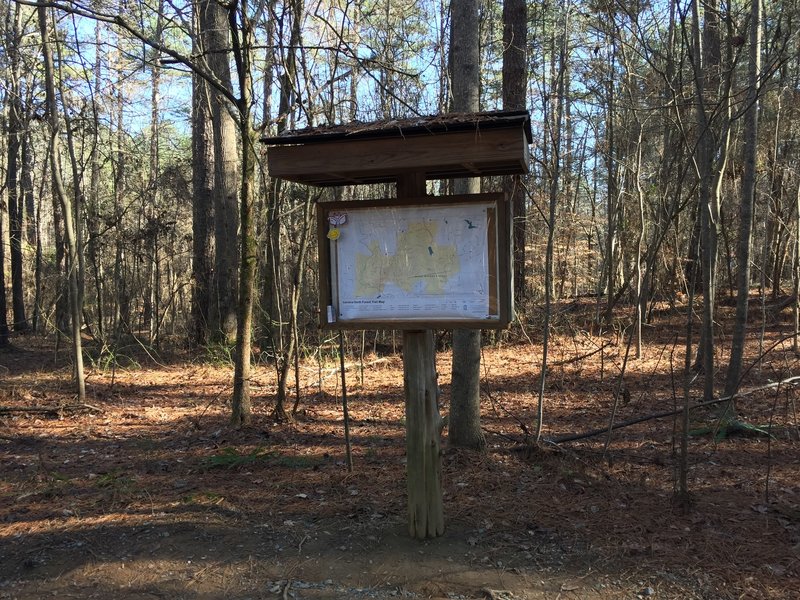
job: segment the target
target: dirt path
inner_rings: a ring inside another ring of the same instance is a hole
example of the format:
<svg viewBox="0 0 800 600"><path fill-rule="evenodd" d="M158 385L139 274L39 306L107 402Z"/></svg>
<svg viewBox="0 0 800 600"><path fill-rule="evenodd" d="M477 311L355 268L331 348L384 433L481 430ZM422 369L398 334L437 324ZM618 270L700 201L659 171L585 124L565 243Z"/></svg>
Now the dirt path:
<svg viewBox="0 0 800 600"><path fill-rule="evenodd" d="M254 525L206 516L206 522L189 521L177 522L173 515L154 515L137 527L117 526L112 522L89 528L81 527L78 517L64 518L60 532L14 539L3 544L0 598L35 599L47 597L136 599L141 598L199 599L292 598L467 598L528 599L551 598L633 598L659 591L659 597L692 598L680 576L663 574L651 581L641 581L627 573L601 574L597 568L601 561L585 548L571 547L542 532L481 532L453 524L443 538L420 543L408 539L401 517L389 516L348 524L336 520L285 523L274 527L265 522Z"/></svg>

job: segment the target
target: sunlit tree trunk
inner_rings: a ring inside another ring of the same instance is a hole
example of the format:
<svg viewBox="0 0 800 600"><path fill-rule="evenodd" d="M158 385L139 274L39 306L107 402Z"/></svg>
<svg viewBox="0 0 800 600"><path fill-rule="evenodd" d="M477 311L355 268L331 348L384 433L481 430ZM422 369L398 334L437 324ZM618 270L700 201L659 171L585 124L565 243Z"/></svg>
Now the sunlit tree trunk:
<svg viewBox="0 0 800 600"><path fill-rule="evenodd" d="M725 380L724 396L731 397L738 391L740 381L746 334L750 280L750 252L752 233L752 219L756 188L759 114L759 99L761 68L761 0L751 0L749 29L750 29L750 52L744 133L745 140L744 157L744 169L742 177L742 193L739 208L739 229L737 249L737 294L736 313L731 344L731 353ZM725 418L732 419L735 415L735 403L731 399L723 408Z"/></svg>
<svg viewBox="0 0 800 600"><path fill-rule="evenodd" d="M618 172L616 138L616 93L614 73L616 67L617 47L616 36L612 34L609 63L609 71L606 84L607 98L605 133L606 151L607 193L605 253L604 260L604 274L606 298L605 321L610 322L611 318L617 286L619 266L619 221Z"/></svg>
<svg viewBox="0 0 800 600"><path fill-rule="evenodd" d="M214 168L214 156L213 129L211 121L211 104L209 87L206 80L194 73L192 93L192 186L193 193L192 204L192 283L190 340L194 345L201 346L208 343L211 296L211 284L213 260L212 243ZM201 47L196 44L197 36L195 36L195 48ZM195 14L195 24L199 16Z"/></svg>
<svg viewBox="0 0 800 600"><path fill-rule="evenodd" d="M250 424L252 417L250 392L252 321L257 254L254 217L254 195L256 160L256 147L259 142L257 132L253 129L252 110L252 73L251 69L253 33L246 0L241 0L238 5L231 8L228 16L240 95L237 101L239 133L242 147L242 163L240 197L241 236L239 285L238 292L236 350L231 422L236 427Z"/></svg>
<svg viewBox="0 0 800 600"><path fill-rule="evenodd" d="M504 0L503 5L503 60L502 77L504 110L525 110L527 103L527 8L525 0ZM504 188L509 197L512 206L513 226L512 230L513 242L513 262L514 294L518 301L524 299L526 292L525 244L526 240L526 194L518 175L506 178Z"/></svg>
<svg viewBox="0 0 800 600"><path fill-rule="evenodd" d="M7 302L6 291L5 268L5 245L0 242L0 348L5 347L9 345L9 329L7 319ZM0 211L0 240L3 240L4 230L4 216L3 211Z"/></svg>
<svg viewBox="0 0 800 600"><path fill-rule="evenodd" d="M60 164L59 128L59 119L57 109L53 56L50 44L47 10L43 2L37 6L39 27L41 36L44 68L47 118L50 129L49 135L50 157L54 191L59 201L64 221L64 227L68 250L67 268L74 369L79 402L85 402L85 388L81 336L81 307L79 303L80 297L78 287L78 252L72 203L64 187Z"/></svg>
<svg viewBox="0 0 800 600"><path fill-rule="evenodd" d="M101 339L105 339L106 324L105 319L106 315L104 303L105 299L104 267L99 249L100 237L99 217L101 201L101 172L100 151L101 127L100 122L102 59L101 45L103 29L101 23L97 22L95 26L94 38L96 46L95 61L93 66L92 111L93 118L90 157L90 188L86 204L87 220L87 256L93 277L97 319L96 328L96 334Z"/></svg>
<svg viewBox="0 0 800 600"><path fill-rule="evenodd" d="M239 212L238 202L239 182L237 171L239 160L236 133L237 125L221 93L212 90L209 95L213 132L214 156L214 214L215 256L212 282L210 319L212 336L219 341L233 342L236 331L237 293L237 271ZM200 34L203 41L204 58L217 81L225 90L232 91L230 67L231 36L228 15L230 10L215 0L201 0L199 5L200 13Z"/></svg>
<svg viewBox="0 0 800 600"><path fill-rule="evenodd" d="M711 400L714 396L715 359L714 354L714 311L717 280L717 256L722 177L725 171L730 134L728 89L723 84L721 76L722 62L720 48L720 24L717 0L702 2L704 11L700 11L700 0L694 0L692 4L693 15L692 32L694 83L697 98L696 107L696 120L699 137L696 156L699 180L698 199L700 213L701 269L703 292L703 303L700 347L698 349L698 359L704 371L704 400ZM702 32L700 28L701 14L703 23Z"/></svg>
<svg viewBox="0 0 800 600"><path fill-rule="evenodd" d="M85 262L83 249L84 245L83 227L81 218L85 201L82 182L81 171L75 146L75 131L74 123L66 107L63 115L64 121L64 127L70 170L72 178L72 199L75 242L77 249L77 266L78 304L81 308L81 320L87 327L91 334L91 324L89 319L85 318L83 309L84 305ZM58 67L57 86L57 91L63 107L68 106L64 85L66 78L63 71L64 63L61 44L57 44L55 48Z"/></svg>
<svg viewBox="0 0 800 600"><path fill-rule="evenodd" d="M486 445L480 422L480 358L481 336L480 330L461 329L453 331L452 384L448 438L451 445L479 450ZM451 4L451 62L452 110L460 112L474 112L479 110L480 68L479 35L479 5L477 0L464 0ZM480 180L476 178L455 180L454 191L457 195L480 192Z"/></svg>
<svg viewBox="0 0 800 600"><path fill-rule="evenodd" d="M282 271L284 256L281 234L282 225L281 216L286 189L283 181L273 181L267 196L267 215L264 293L265 323L264 332L272 344L277 368L278 384L273 414L276 419L282 421L290 419L286 409L286 384L294 341L286 325ZM289 129L294 120L297 98L297 81L298 69L297 52L301 42L302 3L294 0L286 4L282 17L284 26L289 26L289 44L284 50L283 73L279 80L278 131L283 132Z"/></svg>
<svg viewBox="0 0 800 600"><path fill-rule="evenodd" d="M537 390L538 396L535 441L540 441L543 428L544 402L549 346L553 288L553 263L557 208L559 193L562 147L562 134L565 96L566 76L568 15L565 11L563 15L563 29L557 37L558 64L556 77L553 81L556 87L555 94L555 112L548 127L548 141L552 147L551 160L548 168L549 174L549 195L547 222L547 240L545 260L545 298L541 369Z"/></svg>
<svg viewBox="0 0 800 600"><path fill-rule="evenodd" d="M150 67L150 135L148 175L148 192L144 198L143 213L146 219L147 235L145 242L149 247L147 253L147 283L144 287L145 321L151 343L158 344L161 284L159 260L160 251L158 213L159 200L162 194L158 183L160 164L159 106L160 102L161 70L160 62L161 54L159 50L153 48L152 63ZM154 38L157 44L162 43L164 16L163 18L164 0L158 0Z"/></svg>
<svg viewBox="0 0 800 600"><path fill-rule="evenodd" d="M637 142L634 178L639 211L640 229L637 240L636 253L636 281L635 354L637 359L642 357L642 328L646 300L643 296L644 287L643 280L643 248L645 236L646 224L644 194L641 180L642 176L642 151L643 137L642 133L643 127L639 124L639 133Z"/></svg>

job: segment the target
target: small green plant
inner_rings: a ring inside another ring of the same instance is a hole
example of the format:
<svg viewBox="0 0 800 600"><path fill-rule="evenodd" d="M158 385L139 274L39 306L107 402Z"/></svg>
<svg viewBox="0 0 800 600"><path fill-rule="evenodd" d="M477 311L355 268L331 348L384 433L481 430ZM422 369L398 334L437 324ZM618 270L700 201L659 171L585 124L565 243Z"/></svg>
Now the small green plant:
<svg viewBox="0 0 800 600"><path fill-rule="evenodd" d="M304 456L301 455L297 456L282 456L278 457L273 461L275 465L288 468L311 468L319 466L322 462L321 458L313 456Z"/></svg>
<svg viewBox="0 0 800 600"><path fill-rule="evenodd" d="M96 486L105 491L112 505L122 501L130 500L137 490L135 480L130 476L118 470L115 470L98 476L96 482Z"/></svg>
<svg viewBox="0 0 800 600"><path fill-rule="evenodd" d="M105 344L103 344L99 352L96 356L88 355L88 360L92 368L105 372L117 369L139 369L140 365L136 360L129 356L121 353L118 349Z"/></svg>
<svg viewBox="0 0 800 600"><path fill-rule="evenodd" d="M226 447L218 454L212 455L206 459L205 464L206 468L221 468L230 469L239 468L257 463L267 459L274 454L260 447L256 448L251 452L247 454L241 454L234 448L230 447Z"/></svg>
<svg viewBox="0 0 800 600"><path fill-rule="evenodd" d="M26 491L17 498L19 500L29 497L53 498L62 496L71 481L70 478L57 472L52 471L43 476L36 476L36 483L27 483L25 486Z"/></svg>
<svg viewBox="0 0 800 600"><path fill-rule="evenodd" d="M703 426L689 430L689 436L701 436L714 435L714 442L720 442L733 436L738 435L749 437L774 437L769 434L769 425L756 425L736 420L723 425L709 426Z"/></svg>
<svg viewBox="0 0 800 600"><path fill-rule="evenodd" d="M233 352L235 348L223 342L213 342L205 346L205 361L211 364L219 366L232 366L234 362Z"/></svg>
<svg viewBox="0 0 800 600"><path fill-rule="evenodd" d="M96 485L101 488L125 489L130 488L133 484L132 478L119 471L115 470L108 473L103 474L98 477Z"/></svg>

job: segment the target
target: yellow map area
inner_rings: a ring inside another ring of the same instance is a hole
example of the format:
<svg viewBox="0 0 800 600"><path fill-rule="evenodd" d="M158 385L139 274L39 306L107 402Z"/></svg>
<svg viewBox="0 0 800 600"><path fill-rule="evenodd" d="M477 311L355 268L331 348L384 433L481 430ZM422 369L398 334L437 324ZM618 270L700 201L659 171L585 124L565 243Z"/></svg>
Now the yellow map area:
<svg viewBox="0 0 800 600"><path fill-rule="evenodd" d="M408 230L398 235L396 253L388 256L381 251L379 241L374 239L369 245L369 254L356 254L356 297L375 296L383 292L387 283L393 283L405 291L410 293L421 281L424 285L424 292L430 294L442 294L447 281L460 270L460 265L455 245L440 246L435 243L439 224L428 222L409 223Z"/></svg>

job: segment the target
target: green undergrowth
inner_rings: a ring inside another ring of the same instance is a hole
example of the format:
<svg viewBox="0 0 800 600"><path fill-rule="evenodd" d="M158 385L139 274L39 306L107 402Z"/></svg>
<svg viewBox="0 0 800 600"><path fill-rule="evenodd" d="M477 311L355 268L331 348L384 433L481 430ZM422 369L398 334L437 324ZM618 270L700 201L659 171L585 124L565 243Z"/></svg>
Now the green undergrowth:
<svg viewBox="0 0 800 600"><path fill-rule="evenodd" d="M261 464L290 468L313 468L319 466L323 459L318 457L301 455L293 456L279 454L276 450L269 451L261 447L256 448L248 453L242 453L232 447L226 447L219 452L206 458L203 465L206 469L236 469Z"/></svg>
<svg viewBox="0 0 800 600"><path fill-rule="evenodd" d="M772 437L769 431L769 427L764 425L756 425L738 420L731 420L724 423L718 423L693 429L689 431L689 435L694 436L703 436L712 435L717 442L733 437L739 436L746 437Z"/></svg>

